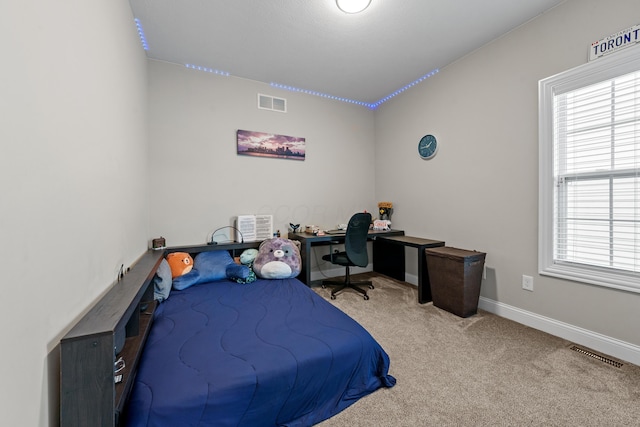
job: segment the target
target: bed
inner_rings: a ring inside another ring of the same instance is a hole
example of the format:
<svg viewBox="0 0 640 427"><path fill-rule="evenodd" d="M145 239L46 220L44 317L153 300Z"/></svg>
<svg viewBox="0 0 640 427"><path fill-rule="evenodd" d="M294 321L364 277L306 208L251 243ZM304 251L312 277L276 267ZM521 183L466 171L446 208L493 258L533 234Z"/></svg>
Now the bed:
<svg viewBox="0 0 640 427"><path fill-rule="evenodd" d="M259 280L244 285L228 280L199 284L180 291L172 290L169 298L157 307L128 401L125 426L309 426L331 417L367 395L382 387L392 387L396 381L389 373L389 358L383 349L362 326L296 279Z"/></svg>

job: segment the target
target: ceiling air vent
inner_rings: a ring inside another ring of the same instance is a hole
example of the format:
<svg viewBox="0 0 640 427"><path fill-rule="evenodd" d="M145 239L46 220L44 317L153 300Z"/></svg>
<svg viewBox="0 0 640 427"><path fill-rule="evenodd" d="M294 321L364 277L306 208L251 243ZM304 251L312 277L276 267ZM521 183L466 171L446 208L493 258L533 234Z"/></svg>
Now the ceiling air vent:
<svg viewBox="0 0 640 427"><path fill-rule="evenodd" d="M267 95L262 94L258 94L258 109L264 109L273 111L284 112L286 113L286 99L274 97Z"/></svg>

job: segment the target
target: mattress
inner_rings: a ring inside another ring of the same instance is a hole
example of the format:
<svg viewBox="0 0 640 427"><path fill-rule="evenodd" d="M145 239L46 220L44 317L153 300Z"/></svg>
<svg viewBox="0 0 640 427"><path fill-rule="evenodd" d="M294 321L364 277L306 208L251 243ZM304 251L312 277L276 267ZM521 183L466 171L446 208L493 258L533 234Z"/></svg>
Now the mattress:
<svg viewBox="0 0 640 427"><path fill-rule="evenodd" d="M381 387L393 387L396 379L389 374L389 357L383 349L362 326L296 279L277 280L261 280L248 284L238 284L227 280L196 285L181 291L172 291L170 297L159 306L154 315L154 322L145 346L126 412L126 426L310 426L330 417Z"/></svg>

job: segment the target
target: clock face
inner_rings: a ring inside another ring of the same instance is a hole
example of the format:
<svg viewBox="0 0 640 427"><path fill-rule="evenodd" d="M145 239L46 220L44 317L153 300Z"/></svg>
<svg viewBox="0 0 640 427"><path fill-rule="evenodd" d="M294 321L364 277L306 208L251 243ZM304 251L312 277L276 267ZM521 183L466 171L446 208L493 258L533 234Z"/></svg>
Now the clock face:
<svg viewBox="0 0 640 427"><path fill-rule="evenodd" d="M424 159L429 159L435 156L438 147L436 138L432 135L426 135L422 137L418 145L418 152L420 156Z"/></svg>

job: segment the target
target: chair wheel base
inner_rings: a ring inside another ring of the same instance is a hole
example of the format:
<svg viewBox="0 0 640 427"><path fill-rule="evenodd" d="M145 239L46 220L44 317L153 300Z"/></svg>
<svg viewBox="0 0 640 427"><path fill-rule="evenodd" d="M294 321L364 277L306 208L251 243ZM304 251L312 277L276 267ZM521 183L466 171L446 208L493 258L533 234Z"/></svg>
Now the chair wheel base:
<svg viewBox="0 0 640 427"><path fill-rule="evenodd" d="M346 289L350 289L357 292L361 294L365 300L369 300L369 296L367 295L367 291L357 286L367 286L371 289L375 289L373 285L370 281L364 282L347 282L349 283L334 281L327 280L322 283L321 286L324 290L328 285L336 285L337 287L333 289L330 296L332 300L335 300L337 295L341 293Z"/></svg>

